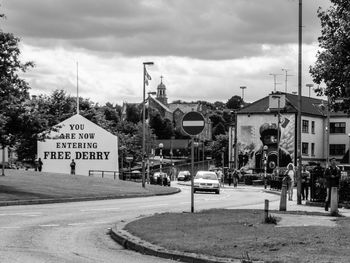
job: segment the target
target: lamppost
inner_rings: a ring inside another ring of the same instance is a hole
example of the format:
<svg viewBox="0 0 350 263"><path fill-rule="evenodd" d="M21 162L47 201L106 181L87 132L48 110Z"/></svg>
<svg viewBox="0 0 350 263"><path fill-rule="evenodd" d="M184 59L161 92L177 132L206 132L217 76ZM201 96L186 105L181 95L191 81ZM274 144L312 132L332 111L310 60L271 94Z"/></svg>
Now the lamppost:
<svg viewBox="0 0 350 263"><path fill-rule="evenodd" d="M152 65L155 63L151 62L143 62L143 101L142 105L143 110L142 117L143 122L142 129L142 172L142 187L145 188L145 89L147 79L151 79L150 78L146 70L146 66L148 65Z"/></svg>
<svg viewBox="0 0 350 263"><path fill-rule="evenodd" d="M151 146L152 141L148 144L149 146L147 150L147 168L148 166L147 173L147 182L149 185L150 181L150 155L152 155L153 154L152 149L152 144ZM156 92L147 92L148 96L148 108L147 112L148 128L148 138L150 139L151 132L150 131L150 95L156 95ZM151 150L151 154L150 152Z"/></svg>
<svg viewBox="0 0 350 263"><path fill-rule="evenodd" d="M242 91L242 99L244 102L244 89L248 88L245 86L240 86L240 88Z"/></svg>
<svg viewBox="0 0 350 263"><path fill-rule="evenodd" d="M272 95L272 98L277 99L278 99L278 109L277 114L278 114L277 131L277 174L279 174L279 164L280 158L279 154L280 150L280 101L281 97L278 95Z"/></svg>
<svg viewBox="0 0 350 263"><path fill-rule="evenodd" d="M306 87L310 88L309 89L309 99L311 95L311 88L315 85L311 84L306 84Z"/></svg>
<svg viewBox="0 0 350 263"><path fill-rule="evenodd" d="M163 143L159 143L160 155L160 173L162 173L162 168L163 156L162 151L164 146Z"/></svg>
<svg viewBox="0 0 350 263"><path fill-rule="evenodd" d="M349 141L349 151L348 149L349 157L349 165L350 163L350 133L348 133Z"/></svg>

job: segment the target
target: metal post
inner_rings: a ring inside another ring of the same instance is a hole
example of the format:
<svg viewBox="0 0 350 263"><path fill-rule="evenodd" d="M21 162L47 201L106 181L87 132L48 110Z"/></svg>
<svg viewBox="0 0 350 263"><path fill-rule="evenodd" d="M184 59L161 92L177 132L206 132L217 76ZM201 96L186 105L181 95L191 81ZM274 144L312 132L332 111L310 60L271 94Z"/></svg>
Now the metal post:
<svg viewBox="0 0 350 263"><path fill-rule="evenodd" d="M277 171L279 175L280 161L280 135L281 137L280 130L280 97L278 97L278 115L277 132Z"/></svg>
<svg viewBox="0 0 350 263"><path fill-rule="evenodd" d="M155 63L151 62L144 62L143 65L143 93L142 110L143 108L142 117L142 158L142 187L145 188L145 88L146 82L145 84L146 78L146 65L152 65Z"/></svg>
<svg viewBox="0 0 350 263"><path fill-rule="evenodd" d="M5 147L3 144L2 149L2 176L5 176L4 170L5 164Z"/></svg>
<svg viewBox="0 0 350 263"><path fill-rule="evenodd" d="M235 122L234 131L234 146L235 144L234 149L234 168L237 169L238 169L238 153L237 136L237 131L238 127L237 120L237 113L235 110L234 115Z"/></svg>
<svg viewBox="0 0 350 263"><path fill-rule="evenodd" d="M191 142L191 213L194 213L194 138L192 135Z"/></svg>
<svg viewBox="0 0 350 263"><path fill-rule="evenodd" d="M300 205L302 204L301 199L301 168L302 164L301 141L301 120L302 98L302 0L299 0L299 9L298 16L299 20L298 27L298 109L297 132L297 159L298 163L297 184L297 204Z"/></svg>
<svg viewBox="0 0 350 263"><path fill-rule="evenodd" d="M349 146L348 151L349 163L350 165L350 133L348 134L349 138Z"/></svg>

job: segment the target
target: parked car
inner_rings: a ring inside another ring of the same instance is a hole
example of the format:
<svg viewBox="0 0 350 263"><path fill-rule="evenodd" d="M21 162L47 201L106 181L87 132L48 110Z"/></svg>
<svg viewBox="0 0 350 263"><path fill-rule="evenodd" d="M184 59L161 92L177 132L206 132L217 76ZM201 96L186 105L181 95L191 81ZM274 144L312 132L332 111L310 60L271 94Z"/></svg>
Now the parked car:
<svg viewBox="0 0 350 263"><path fill-rule="evenodd" d="M178 173L177 180L180 181L187 181L191 179L190 172L188 171L181 171Z"/></svg>
<svg viewBox="0 0 350 263"><path fill-rule="evenodd" d="M169 186L171 185L171 181L169 175L168 177L167 173L161 172L155 172L150 178L150 184L154 184L158 185Z"/></svg>
<svg viewBox="0 0 350 263"><path fill-rule="evenodd" d="M215 172L209 171L198 171L195 177L194 178L194 193L197 191L212 191L219 195L220 192L220 183L217 176Z"/></svg>

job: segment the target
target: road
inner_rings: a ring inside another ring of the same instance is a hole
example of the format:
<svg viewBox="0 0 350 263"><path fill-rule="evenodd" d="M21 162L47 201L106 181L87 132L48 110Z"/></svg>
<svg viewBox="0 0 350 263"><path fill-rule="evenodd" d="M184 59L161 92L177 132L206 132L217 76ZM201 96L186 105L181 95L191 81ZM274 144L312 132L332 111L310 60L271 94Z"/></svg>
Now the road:
<svg viewBox="0 0 350 263"><path fill-rule="evenodd" d="M178 194L166 196L82 202L21 206L0 207L0 262L33 262L37 263L44 262L67 262L71 263L114 262L142 263L175 262L174 261L142 255L125 249L117 244L106 234L108 228L113 227L116 222L135 218L141 215L147 215L164 212L180 212L184 211L191 212L190 190L189 186L178 186L182 191ZM224 187L219 195L209 193L195 194L194 211L211 208L263 208L264 199L270 199L272 207L277 205L279 201L279 196L264 193L261 188L241 187L236 189Z"/></svg>

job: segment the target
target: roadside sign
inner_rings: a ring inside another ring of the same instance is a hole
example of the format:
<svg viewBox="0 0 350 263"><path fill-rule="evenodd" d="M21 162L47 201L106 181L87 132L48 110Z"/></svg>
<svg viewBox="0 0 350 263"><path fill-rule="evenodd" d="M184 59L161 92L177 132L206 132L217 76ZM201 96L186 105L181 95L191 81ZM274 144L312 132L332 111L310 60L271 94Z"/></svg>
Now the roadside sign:
<svg viewBox="0 0 350 263"><path fill-rule="evenodd" d="M182 128L185 133L191 136L194 136L200 134L203 130L205 126L205 120L202 114L198 112L194 111L186 113L183 117L182 124Z"/></svg>

